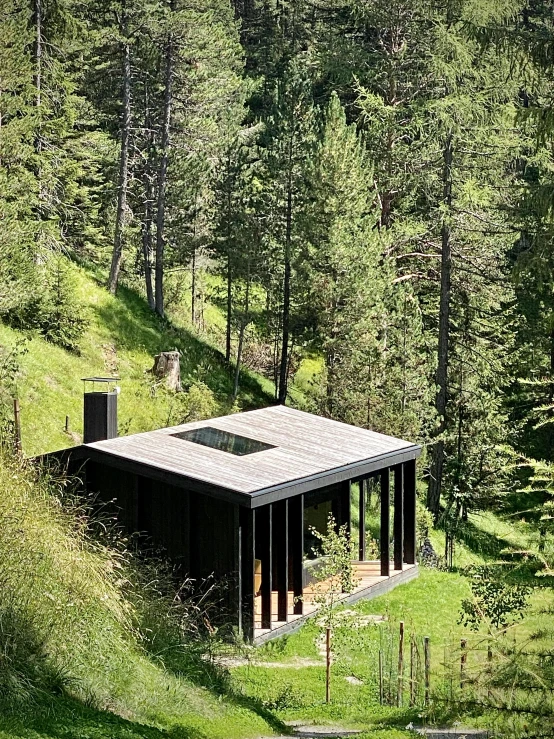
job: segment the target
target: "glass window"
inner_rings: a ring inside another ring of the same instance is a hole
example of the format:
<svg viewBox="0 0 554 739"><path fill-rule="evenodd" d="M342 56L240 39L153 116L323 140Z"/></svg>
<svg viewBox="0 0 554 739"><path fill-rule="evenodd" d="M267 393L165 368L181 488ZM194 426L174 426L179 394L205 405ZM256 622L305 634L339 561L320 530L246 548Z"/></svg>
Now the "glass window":
<svg viewBox="0 0 554 739"><path fill-rule="evenodd" d="M211 427L204 427L196 429L172 434L173 437L178 438L195 443L230 453L238 456L242 456L270 449L275 447L272 445L242 436L224 431Z"/></svg>

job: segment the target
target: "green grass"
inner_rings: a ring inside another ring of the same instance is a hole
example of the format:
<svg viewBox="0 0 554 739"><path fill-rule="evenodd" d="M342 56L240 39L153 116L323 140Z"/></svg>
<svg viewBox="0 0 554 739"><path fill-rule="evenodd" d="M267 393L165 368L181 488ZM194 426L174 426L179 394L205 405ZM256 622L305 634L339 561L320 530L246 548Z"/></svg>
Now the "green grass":
<svg viewBox="0 0 554 739"><path fill-rule="evenodd" d="M66 512L57 493L51 494L48 484L0 459L0 733L0 737L149 737L212 739L269 735L280 723L258 703L228 689L223 675L214 682L201 665L190 672L190 663L173 657L170 670L157 656L150 656L140 626L140 611L152 595L130 585L135 573L126 569L126 555L89 539L83 510ZM138 294L122 285L114 298L103 287L102 276L82 267L70 265L88 322L76 354L47 342L36 334L24 334L0 324L0 344L8 350L18 347L17 393L20 400L24 452L29 456L81 443L83 376L120 375L119 433L142 431L198 417L230 412L233 376L208 331L200 335L196 330L157 318ZM149 373L156 352L176 348L182 352L182 381L187 392L175 396L155 386ZM271 399L265 381L243 371L239 403L243 409L266 405ZM66 414L71 422L69 435L64 430Z"/></svg>
<svg viewBox="0 0 554 739"><path fill-rule="evenodd" d="M172 613L171 586L167 583L168 596L162 596L160 575L155 589L144 585L146 575L137 576L138 563L118 543L105 544L90 534L85 508L70 498L64 486L36 473L33 467L16 463L3 455L0 459L0 679L0 732L5 736L75 736L122 737L127 736L211 738L246 737L270 734L277 720L259 704L229 690L224 674L213 674L200 663L191 671L193 652ZM157 616L156 628L164 642L173 647L172 669L166 669L160 655L151 654L148 621L153 611Z"/></svg>
<svg viewBox="0 0 554 739"><path fill-rule="evenodd" d="M549 646L549 630L554 630L554 607L551 577L534 577L541 568L537 533L526 521L487 513L471 515L453 552L455 572L423 570L418 579L380 598L358 603L351 609L362 618L372 613L386 616L386 622L354 631L349 627L338 629L335 637L338 653L333 669L332 704L324 703L324 666L298 666L301 660L322 660L317 647L318 628L313 620L296 633L255 650L257 660L284 665L277 668L256 664L233 668L230 680L216 685L194 678L186 669L173 671L148 654L125 619L126 600L112 580L102 580L101 571L112 555L74 546L50 521L44 507L20 506L35 518L24 540L35 545L25 578L33 586L25 592L27 616L19 619L20 637L34 653L30 662L44 666L42 693L32 695L31 709L0 711L0 739L74 737L129 739L217 739L270 735L286 719L339 723L365 729L364 739L398 739L409 736L404 726L421 721L417 710L379 706L377 680L378 645L390 642L402 619L409 634L430 637L435 675L440 674L444 644L456 643L465 632L457 622L461 602L471 592L464 571L469 564L496 563L512 580L536 585L525 620L514 629L520 644L543 631L546 635L532 641L537 648ZM27 336L18 382L25 452L30 455L79 443L82 430L82 376L117 373L121 378L119 417L122 434L145 430L184 420L184 411L199 415L229 412L233 377L219 350L224 332L219 278L206 277L203 330L190 326L186 299L172 310L173 323L156 318L139 294L123 286L115 299L104 290L101 276L82 267L72 266L89 322L77 356L34 336ZM184 387L205 387L209 390L190 394L189 405L154 387L148 371L157 352L177 347L181 352ZM16 496L5 497L10 484L3 480L5 519L16 527L1 526L0 559L6 568L10 551L21 553L20 531L26 528L13 514ZM267 404L273 398L272 382L244 371L241 378L240 406L247 409ZM305 408L322 368L317 356L303 360L291 391L295 405ZM13 348L23 335L0 324L0 344ZM434 529L429 535L438 555L444 552L444 533ZM0 650L0 674L6 673L6 650ZM63 432L66 414L70 419L70 435ZM22 696L29 676L20 675ZM461 716L474 722L485 721L486 717ZM549 543L544 554L551 559L554 551ZM0 631L8 622L3 610ZM345 678L354 676L361 684L353 684Z"/></svg>
<svg viewBox="0 0 554 739"><path fill-rule="evenodd" d="M408 736L404 729L410 721L421 724L425 719L417 709L395 708L379 705L378 670L379 647L383 648L388 660L394 662L399 622L404 621L408 641L413 633L421 646L422 636L430 637L433 677L437 690L447 690L443 681L445 663L459 659L456 651L462 637L477 645L480 638L458 623L462 600L470 597L470 583L463 570L469 564L495 563L516 580L534 587L524 619L512 629L511 636L520 646L531 644L534 649L548 648L554 624L554 598L549 578L536 577L538 540L532 528L522 521L515 522L489 512L472 515L464 531L465 541L456 543L455 570L450 572L422 568L417 579L371 601L361 601L347 608L356 615L343 627L336 628L334 636L336 652L332 681L332 703L325 705L325 665L317 647L322 635L315 621L310 621L299 631L258 648L252 664L232 669L236 689L273 709L279 718L341 724L370 730L363 736L387 739ZM491 713L459 713L453 706L444 711L438 703L429 717L448 723L458 719L470 726L486 726L494 719ZM356 618L371 615L383 615L386 620L380 624L373 623L356 630L351 627ZM444 547L444 533L432 530L431 537L440 554ZM475 670L485 660L486 648L469 656ZM318 660L321 666L302 666L302 660ZM264 667L263 662L282 664L280 668ZM347 677L355 677L361 684L350 684ZM522 550L527 553L522 559L519 554Z"/></svg>
<svg viewBox="0 0 554 739"><path fill-rule="evenodd" d="M368 614L385 616L385 623L375 623L354 629L351 623L337 629L334 637L338 654L336 663L333 668L332 701L330 705L325 704L325 670L323 660L320 667L299 667L294 664L300 659L322 659L318 653L317 640L322 636L315 620L309 621L300 631L263 646L256 651L256 660L282 663L291 667L267 668L254 664L233 669L233 678L246 694L274 709L280 718L291 719L319 720L323 723L341 722L351 727L365 727L385 722L395 722L400 728L417 719L417 711L387 708L379 705L377 679L379 645L382 639L381 631L388 634L390 629L397 630L399 620L405 621L407 633L429 636L434 649L442 650L445 638L451 639L462 631L457 622L460 601L470 593L467 579L458 574L423 569L419 578L383 596L370 601L361 601L347 608L362 618ZM362 685L353 685L346 680L350 675L360 681Z"/></svg>
<svg viewBox="0 0 554 739"><path fill-rule="evenodd" d="M121 377L121 392L119 404L120 434L148 430L181 421L173 396L154 389L150 371L155 353L176 348L182 352L182 379L185 387L195 383L204 383L215 396L219 414L229 412L233 378L220 352L207 339L186 328L159 319L136 292L123 286L119 288L117 297L111 296L92 272L73 265L79 293L89 324L80 343L80 355L66 351L47 342L37 335L25 334L0 324L0 345L13 347L24 339L24 353L19 359L21 374L18 380L24 451L30 455L61 449L79 442L82 432L82 377L97 375L117 375ZM268 404L272 398L267 381L243 371L241 378L240 406L246 409ZM64 432L65 416L69 416L70 434Z"/></svg>

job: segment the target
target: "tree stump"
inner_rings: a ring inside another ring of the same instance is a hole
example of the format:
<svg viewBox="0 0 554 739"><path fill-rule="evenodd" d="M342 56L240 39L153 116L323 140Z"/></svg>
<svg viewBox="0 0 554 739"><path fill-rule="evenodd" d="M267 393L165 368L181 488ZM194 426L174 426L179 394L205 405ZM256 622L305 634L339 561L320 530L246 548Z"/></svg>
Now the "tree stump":
<svg viewBox="0 0 554 739"><path fill-rule="evenodd" d="M161 380L165 378L166 384L169 389L176 391L181 391L180 364L180 351L170 351L168 352L162 352L154 357L154 365L151 371L155 377Z"/></svg>

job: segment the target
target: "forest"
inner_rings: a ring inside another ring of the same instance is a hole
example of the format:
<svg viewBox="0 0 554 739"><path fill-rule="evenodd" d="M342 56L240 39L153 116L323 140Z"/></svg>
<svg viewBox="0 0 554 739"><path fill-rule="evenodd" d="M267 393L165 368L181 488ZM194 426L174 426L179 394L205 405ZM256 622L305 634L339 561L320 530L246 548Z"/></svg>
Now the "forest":
<svg viewBox="0 0 554 739"><path fill-rule="evenodd" d="M296 371L307 357L314 369L309 393L311 408L335 418L429 444L427 506L438 517L442 493L450 516L463 516L513 489L513 457L551 461L554 354L551 237L552 230L551 69L553 18L549 3L474 0L339 2L203 2L6 0L0 15L1 63L0 213L2 217L0 295L1 320L20 329L33 329L70 350L76 348L84 320L64 265L67 258L104 267L112 294L122 282L140 289L161 318L187 296L191 325L200 326L207 291L227 316L223 350L229 365L260 370L273 380L276 402L285 402Z"/></svg>
<svg viewBox="0 0 554 739"><path fill-rule="evenodd" d="M1 0L0 17L0 323L24 336L37 336L77 357L89 319L75 280L74 266L94 272L114 297L129 289L143 298L157 326L170 326L179 315L192 333L214 346L230 379L222 401L241 406L240 390L248 371L264 377L272 389L270 399L424 445L418 486L422 515L454 541L475 512L495 511L531 523L542 555L554 525L554 9L546 0ZM11 428L13 351L2 346L0 354L1 415L4 428ZM209 315L215 309L223 321L217 332L211 329ZM540 566L550 576L547 558Z"/></svg>

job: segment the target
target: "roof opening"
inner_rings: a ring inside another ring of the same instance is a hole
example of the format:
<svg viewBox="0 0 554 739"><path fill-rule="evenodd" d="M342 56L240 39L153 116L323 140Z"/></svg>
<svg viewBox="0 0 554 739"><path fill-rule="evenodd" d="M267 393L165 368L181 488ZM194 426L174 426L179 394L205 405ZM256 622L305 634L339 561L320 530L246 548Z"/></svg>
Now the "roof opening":
<svg viewBox="0 0 554 739"><path fill-rule="evenodd" d="M274 448L276 446L266 443L211 427L202 427L197 429L171 434L174 437L240 456L246 455Z"/></svg>

